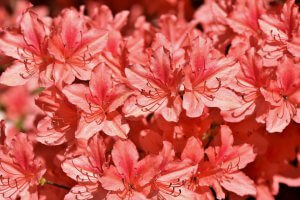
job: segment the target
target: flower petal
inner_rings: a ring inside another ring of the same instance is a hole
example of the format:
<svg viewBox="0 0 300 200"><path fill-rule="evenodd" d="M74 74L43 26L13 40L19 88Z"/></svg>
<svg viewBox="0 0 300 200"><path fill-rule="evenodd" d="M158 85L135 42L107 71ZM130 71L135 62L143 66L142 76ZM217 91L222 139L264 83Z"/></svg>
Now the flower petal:
<svg viewBox="0 0 300 200"><path fill-rule="evenodd" d="M9 86L14 86L23 85L30 80L23 77L22 78L22 73L24 73L27 71L25 67L24 63L19 62L15 62L14 64L7 69L5 70L7 71L3 72L0 78L0 84L8 85Z"/></svg>
<svg viewBox="0 0 300 200"><path fill-rule="evenodd" d="M241 196L248 195L256 195L256 189L253 180L252 180L242 172L238 172L228 175L230 176L230 180L226 181L227 180L222 181L221 184L226 190L233 192Z"/></svg>
<svg viewBox="0 0 300 200"><path fill-rule="evenodd" d="M112 159L115 165L117 170L122 177L128 182L134 178L137 174L136 173L136 169L138 161L139 155L135 146L130 140L122 141L123 140L118 140L114 145L112 152Z"/></svg>

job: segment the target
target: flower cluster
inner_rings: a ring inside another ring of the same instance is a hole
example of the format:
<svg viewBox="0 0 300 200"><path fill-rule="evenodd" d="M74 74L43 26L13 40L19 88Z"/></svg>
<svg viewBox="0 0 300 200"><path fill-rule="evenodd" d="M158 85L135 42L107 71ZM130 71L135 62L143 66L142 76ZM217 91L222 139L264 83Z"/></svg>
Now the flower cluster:
<svg viewBox="0 0 300 200"><path fill-rule="evenodd" d="M133 6L131 10L114 13L105 5L93 2L79 8L65 8L56 17L50 17L46 7L35 7L24 1L17 2L14 12L9 15L4 9L0 10L0 62L2 70L0 81L0 200L76 199L143 200L189 200L242 199L255 196L258 200L272 200L278 193L280 183L293 187L300 187L300 152L300 78L300 11L294 0L284 2L267 0L208 0L194 12L194 16L188 21L184 14L189 1L177 0L159 0L153 6L157 9L162 5L171 5L170 9L157 10L158 16L143 14L143 4Z"/></svg>

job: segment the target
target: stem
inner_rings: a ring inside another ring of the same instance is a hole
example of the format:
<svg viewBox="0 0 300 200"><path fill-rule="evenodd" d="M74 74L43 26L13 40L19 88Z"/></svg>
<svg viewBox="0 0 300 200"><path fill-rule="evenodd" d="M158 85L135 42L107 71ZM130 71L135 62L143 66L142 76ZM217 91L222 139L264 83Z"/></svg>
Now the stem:
<svg viewBox="0 0 300 200"><path fill-rule="evenodd" d="M58 184L50 181L48 181L45 183L59 188L61 188L66 190L70 190L71 188L67 186Z"/></svg>
<svg viewBox="0 0 300 200"><path fill-rule="evenodd" d="M70 190L71 188L67 186L55 183L51 181L46 180L45 178L41 178L41 180L39 182L41 186L43 186L47 184L50 185L60 188L66 190Z"/></svg>
<svg viewBox="0 0 300 200"><path fill-rule="evenodd" d="M213 140L217 133L217 131L216 133L217 129L220 125L214 122L211 125L210 129L207 132L204 138L202 139L206 139L208 140L206 144L204 145L204 149L208 148L208 147Z"/></svg>

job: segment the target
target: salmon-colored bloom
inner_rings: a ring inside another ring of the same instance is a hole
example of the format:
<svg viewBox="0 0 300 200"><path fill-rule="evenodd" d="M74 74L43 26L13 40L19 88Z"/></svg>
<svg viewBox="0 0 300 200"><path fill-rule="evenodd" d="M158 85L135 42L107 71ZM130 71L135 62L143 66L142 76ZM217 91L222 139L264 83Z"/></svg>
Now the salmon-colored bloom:
<svg viewBox="0 0 300 200"><path fill-rule="evenodd" d="M256 53L254 48L251 48L245 52L245 55L241 55L238 59L241 67L239 72L236 76L234 81L228 86L240 96L242 100L242 105L236 108L221 112L225 120L231 122L238 122L244 119L248 116L255 112L256 114L256 120L261 123L265 123L265 115L269 107L269 105L265 100L260 91L260 88L267 87L269 83L268 77L270 77L271 73L263 68L262 58Z"/></svg>
<svg viewBox="0 0 300 200"><path fill-rule="evenodd" d="M140 112L134 114L137 116L152 112L159 113L168 121L172 121L177 122L182 109L181 104L182 101L180 97L180 88L183 80L182 63L175 61L170 53L167 49L163 47L159 47L158 49L154 50L152 54L148 65L145 66L137 65L124 69L129 82L138 90L137 95L136 103L131 105L140 108Z"/></svg>
<svg viewBox="0 0 300 200"><path fill-rule="evenodd" d="M205 4L201 6L197 10L194 14L194 18L199 21L204 33L211 39L214 47L218 49L222 52L225 52L228 45L230 45L231 41L235 35L233 31L229 26L227 21L229 18L229 14L233 9L234 4L238 2L234 0L207 0Z"/></svg>
<svg viewBox="0 0 300 200"><path fill-rule="evenodd" d="M202 115L204 107L217 107L223 110L228 110L239 106L240 104L238 97L229 89L226 86L238 72L239 68L237 61L233 58L227 58L223 56L216 50L212 46L209 39L205 39L201 37L197 37L195 40L191 41L192 45L191 48L189 64L185 69L185 78L184 82L185 90L183 97L183 107L186 111L188 117L198 117Z"/></svg>
<svg viewBox="0 0 300 200"><path fill-rule="evenodd" d="M65 173L79 184L74 186L66 197L66 199L88 199L93 197L93 193L97 193L97 189L98 191L100 186L99 178L103 175L104 171L108 164L106 157L106 146L102 137L98 135L95 135L89 140L87 148L84 150L83 154L79 155L68 155L66 160L62 164L62 168Z"/></svg>
<svg viewBox="0 0 300 200"><path fill-rule="evenodd" d="M201 195L194 192L187 187L187 182L192 178L193 174L197 169L197 165L192 165L189 161L182 159L182 161L175 158L175 152L172 147L172 144L164 140L163 144L163 148L159 154L161 161L158 169L159 169L154 182L153 183L153 188L152 195L159 199L170 199L174 200L179 198L183 200L194 199L200 199ZM187 145L190 145L192 138L189 138ZM190 146L192 148L187 148L187 150L196 150ZM187 153L183 153L183 159ZM199 158L203 155L199 154Z"/></svg>
<svg viewBox="0 0 300 200"><path fill-rule="evenodd" d="M30 79L39 79L40 83L45 84L49 82L48 76L47 78L45 71L50 63L51 61L47 50L48 44L48 37L50 33L50 30L47 24L35 13L29 8L22 16L20 20L18 29L12 30L8 30L2 31L0 39L0 50L5 54L3 55L9 56L15 59L15 62L2 74L0 79L0 83L11 86L23 85Z"/></svg>
<svg viewBox="0 0 300 200"><path fill-rule="evenodd" d="M76 138L88 139L96 133L101 130L108 135L113 136L118 136L122 138L126 138L129 131L129 127L124 118L117 110L124 102L129 94L130 94L124 85L115 83L112 78L112 73L105 64L102 63L94 69L88 87L82 84L74 84L67 86L63 89L63 92L71 103L77 106L81 111L81 116L76 133L75 132Z"/></svg>
<svg viewBox="0 0 300 200"><path fill-rule="evenodd" d="M40 114L40 109L38 109L34 103L34 93L33 95L29 85L24 85L26 86L7 87L9 88L3 89L3 93L0 96L0 102L4 107L6 111L5 114L7 115L5 116L6 120L11 120L15 122L16 123L20 123L19 129L20 128L33 128L34 126L33 121L38 114Z"/></svg>
<svg viewBox="0 0 300 200"><path fill-rule="evenodd" d="M282 59L284 55L290 54L298 59L300 55L299 30L299 20L300 16L298 7L295 3L295 0L288 0L284 4L280 13L276 14L266 14L261 16L261 19L259 19L259 24L260 28L266 36L265 44L262 48L260 52L264 59L265 65L270 66L276 66L281 59Z"/></svg>
<svg viewBox="0 0 300 200"><path fill-rule="evenodd" d="M39 94L39 96L36 100L36 105L40 107L44 111L46 115L42 120L40 120L37 126L38 133L37 134L37 141L47 145L59 145L74 138L74 132L76 131L77 125L79 118L76 107L70 103L68 101L64 94L54 86L48 88Z"/></svg>
<svg viewBox="0 0 300 200"><path fill-rule="evenodd" d="M139 161L139 155L137 150L134 144L130 140L124 141L118 140L114 145L112 152L112 160L114 164L110 166L106 171L105 169L104 175L99 179L101 183L103 188L109 191L106 198L112 200L125 199L140 200L144 200L148 199L147 194L151 185L150 184L156 173L156 167L159 163L157 158L149 155Z"/></svg>
<svg viewBox="0 0 300 200"><path fill-rule="evenodd" d="M216 193L218 199L222 199L225 198L225 194L222 189L222 187L241 196L250 194L255 196L256 192L254 185L254 182L240 170L255 159L255 154L252 147L247 144L233 146L233 137L231 131L227 126L223 125L220 130L221 136L221 146L209 147L204 151L209 161L203 161L204 153L201 142L194 138L190 138L181 156L183 160L189 160L192 165L196 165L196 170L194 170L190 180L188 183L188 188L194 191L204 191L208 189L205 187L212 187ZM209 196L210 192L207 191L203 194Z"/></svg>
<svg viewBox="0 0 300 200"><path fill-rule="evenodd" d="M230 27L236 32L241 35L256 36L256 34L259 34L259 26L258 21L261 16L261 15L265 14L266 10L265 6L266 6L267 3L263 1L264 0L260 1L244 0L246 1L240 1L236 7L234 7L234 10L227 19L227 21Z"/></svg>
<svg viewBox="0 0 300 200"><path fill-rule="evenodd" d="M256 191L254 183L241 169L245 168L249 163L254 161L256 155L253 150L253 147L247 144L239 145L233 145L233 138L232 133L228 126L223 125L220 130L221 136L221 146L210 147L205 150L205 154L207 155L209 162L203 166L199 165L199 173L198 177L200 185L213 187L216 193L218 199L222 199L226 197L222 189L222 187L229 191L236 193L240 196L249 195L255 195Z"/></svg>
<svg viewBox="0 0 300 200"><path fill-rule="evenodd" d="M0 153L1 157L0 162L0 199L16 199L19 197L24 197L29 196L30 199L37 199L37 186L39 182L46 170L42 161L40 158L35 157L32 143L24 133L17 133L13 138L9 140L7 138L5 145L1 147Z"/></svg>
<svg viewBox="0 0 300 200"><path fill-rule="evenodd" d="M64 9L60 16L54 20L54 29L51 34L49 41L49 45L48 49L50 54L56 59L52 65L53 69L53 77L56 82L60 82L62 81L68 84L72 83L74 81L75 77L81 80L89 80L91 75L91 71L99 62L96 57L99 52L105 47L107 40L107 36L106 31L100 29L96 29L92 27L88 27L87 22L82 13L77 11L74 9Z"/></svg>
<svg viewBox="0 0 300 200"><path fill-rule="evenodd" d="M299 106L300 100L300 64L294 64L292 60L286 57L285 56L283 63L278 68L276 73L277 79L275 83L270 86L270 88L261 88L262 95L264 96L265 100L271 104L266 117L266 128L268 132L282 132L285 127L293 120L298 123L300 123L300 110Z"/></svg>

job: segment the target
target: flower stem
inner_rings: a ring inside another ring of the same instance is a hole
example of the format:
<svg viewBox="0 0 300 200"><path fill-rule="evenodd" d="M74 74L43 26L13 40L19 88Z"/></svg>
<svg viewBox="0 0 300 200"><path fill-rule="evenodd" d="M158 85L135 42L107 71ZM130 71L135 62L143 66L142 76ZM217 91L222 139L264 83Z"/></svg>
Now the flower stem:
<svg viewBox="0 0 300 200"><path fill-rule="evenodd" d="M67 190L70 190L71 188L67 186L55 183L51 181L49 181L43 177L43 178L40 179L39 184L42 186L46 185L46 184L54 186L60 188Z"/></svg>

